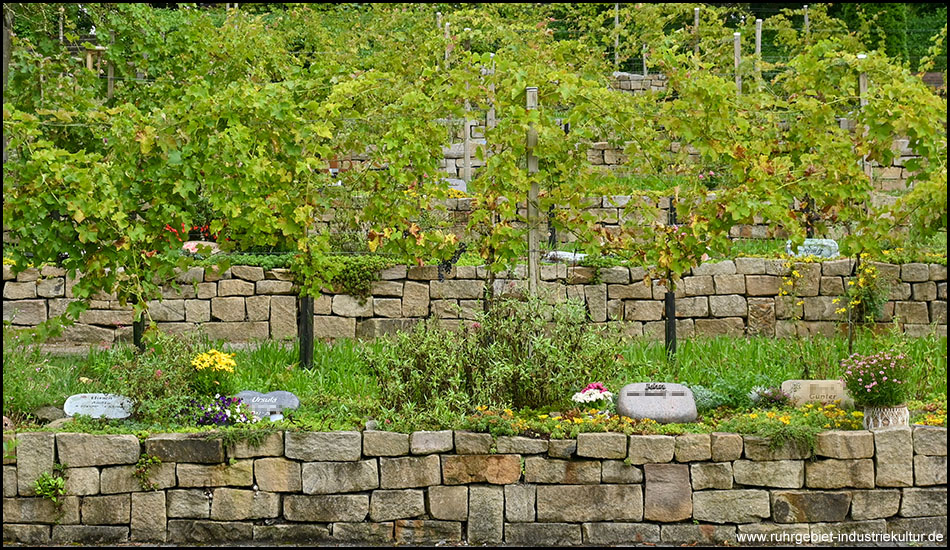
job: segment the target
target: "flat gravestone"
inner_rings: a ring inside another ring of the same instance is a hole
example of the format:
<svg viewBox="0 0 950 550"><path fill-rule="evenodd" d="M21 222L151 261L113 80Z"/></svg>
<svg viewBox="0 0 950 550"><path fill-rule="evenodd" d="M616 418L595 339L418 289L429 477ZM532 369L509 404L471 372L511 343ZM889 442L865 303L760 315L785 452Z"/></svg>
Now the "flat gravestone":
<svg viewBox="0 0 950 550"><path fill-rule="evenodd" d="M274 421L282 419L284 410L294 410L298 408L300 403L299 398L291 392L285 391L275 391L265 394L255 391L242 391L234 397L240 398L243 404L246 404L257 418L263 418L267 417Z"/></svg>
<svg viewBox="0 0 950 550"><path fill-rule="evenodd" d="M622 387L618 400L617 410L621 415L636 419L649 418L659 423L684 423L696 421L697 411L694 397L690 389L684 385L672 383L633 383Z"/></svg>
<svg viewBox="0 0 950 550"><path fill-rule="evenodd" d="M853 403L842 380L787 380L782 383L781 390L790 396L792 406L799 406L811 402L827 404L840 400L842 405L850 407Z"/></svg>
<svg viewBox="0 0 950 550"><path fill-rule="evenodd" d="M805 239L802 245L801 244L793 254L791 241L787 241L786 248L787 254L798 257L811 256L815 256L823 258L835 258L839 256L839 250L837 242L832 239Z"/></svg>
<svg viewBox="0 0 950 550"><path fill-rule="evenodd" d="M72 395L64 402L63 410L67 416L83 415L95 418L124 419L130 416L133 404L130 398L115 394L88 393Z"/></svg>

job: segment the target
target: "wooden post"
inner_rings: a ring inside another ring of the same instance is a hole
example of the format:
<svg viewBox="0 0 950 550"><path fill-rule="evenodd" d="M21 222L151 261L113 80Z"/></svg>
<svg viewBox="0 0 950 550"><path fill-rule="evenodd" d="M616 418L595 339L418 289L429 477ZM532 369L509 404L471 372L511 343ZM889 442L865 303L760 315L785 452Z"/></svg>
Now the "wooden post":
<svg viewBox="0 0 950 550"><path fill-rule="evenodd" d="M300 296L298 299L298 315L297 324L298 330L299 362L301 367L307 368L311 368L313 364L313 327L314 305L314 298L310 296Z"/></svg>
<svg viewBox="0 0 950 550"><path fill-rule="evenodd" d="M539 279L539 267L540 260L539 255L540 239L538 225L539 221L538 208L539 184L535 181L531 181L527 199L528 229L528 279L529 293L533 295L537 294ZM538 172L538 160L534 153L538 138L537 131L532 125L527 134L526 150L527 156L527 171L529 178ZM538 87L527 87L526 92L526 107L529 112L538 108Z"/></svg>
<svg viewBox="0 0 950 550"><path fill-rule="evenodd" d="M737 91L737 95L741 95L742 91L742 82L741 75L739 70L741 58L741 36L739 32L735 32L734 35L734 58L735 80Z"/></svg>
<svg viewBox="0 0 950 550"><path fill-rule="evenodd" d="M494 53L490 53L491 63L489 87L490 95L490 105L486 115L486 129L493 129L496 125L496 113L494 103L495 86L494 82L495 68Z"/></svg>
<svg viewBox="0 0 950 550"><path fill-rule="evenodd" d="M694 10L694 26L693 30L694 38L694 53L698 55L700 50L699 25L700 27L700 8L697 6Z"/></svg>
<svg viewBox="0 0 950 550"><path fill-rule="evenodd" d="M615 3L614 24L614 60L615 70L619 68L619 3Z"/></svg>
<svg viewBox="0 0 950 550"><path fill-rule="evenodd" d="M3 31L2 54L3 63L2 74L2 89L5 96L8 81L9 69L12 56L12 43L13 21L13 13L8 9L8 5L4 2L3 7ZM7 159L7 139L4 130L2 139L3 143L2 160L5 163Z"/></svg>
<svg viewBox="0 0 950 550"><path fill-rule="evenodd" d="M442 28L442 13L440 12L436 12L436 20L438 29L441 30Z"/></svg>
<svg viewBox="0 0 950 550"><path fill-rule="evenodd" d="M58 34L60 44L64 44L64 11L65 11L64 7L60 7L59 10L59 36Z"/></svg>

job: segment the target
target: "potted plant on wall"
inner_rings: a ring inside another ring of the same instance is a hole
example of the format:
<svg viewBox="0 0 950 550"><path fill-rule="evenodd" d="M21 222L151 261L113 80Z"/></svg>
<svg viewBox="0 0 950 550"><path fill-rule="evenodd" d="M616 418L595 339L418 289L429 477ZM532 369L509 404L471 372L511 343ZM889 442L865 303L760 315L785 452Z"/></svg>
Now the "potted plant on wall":
<svg viewBox="0 0 950 550"><path fill-rule="evenodd" d="M909 422L909 413L906 403L910 390L910 386L907 377L909 371L905 356L901 353L884 351L869 355L853 354L841 362L844 372L842 379L855 402L856 407L864 407L864 428L868 429L892 426L907 426Z"/></svg>

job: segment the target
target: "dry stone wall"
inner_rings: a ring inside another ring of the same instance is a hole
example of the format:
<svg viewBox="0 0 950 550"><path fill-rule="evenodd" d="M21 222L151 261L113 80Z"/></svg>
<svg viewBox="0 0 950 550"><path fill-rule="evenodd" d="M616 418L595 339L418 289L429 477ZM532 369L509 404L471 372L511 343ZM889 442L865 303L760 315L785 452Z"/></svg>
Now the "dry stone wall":
<svg viewBox="0 0 950 550"><path fill-rule="evenodd" d="M676 287L677 335L682 338L723 335L780 337L836 334L844 317L836 312L852 271L851 259L789 265L783 260L740 258L697 266ZM213 339L236 341L295 339L297 332L297 289L288 270L235 266L222 273L198 267L178 275L179 288L166 288L163 300L149 303L150 317L167 333L185 333L200 329ZM326 294L315 300L314 333L316 339L371 338L410 327L423 318L437 317L452 327L481 313L488 272L484 267L461 266L452 268L441 281L436 266L410 267L398 266L383 271L366 299L342 294ZM620 267L598 269L548 264L541 266L541 295L551 302L573 299L585 302L591 323L619 323L627 335L662 339L664 332L663 286L647 278L645 269ZM907 336L947 335L947 266L913 263L904 265L876 264L879 274L889 282L889 299L879 320L884 325L897 321ZM3 266L3 316L16 327L29 327L63 313L71 300L73 282L58 268L29 269L14 276L9 266ZM65 343L109 343L131 339L132 311L118 303L115 296L101 295L90 301L90 306L58 341ZM510 272L499 273L494 283L495 296L521 296L526 292L525 267L519 266ZM791 295L779 295L784 287Z"/></svg>
<svg viewBox="0 0 950 550"><path fill-rule="evenodd" d="M376 431L274 433L256 447L243 442L227 449L220 439L184 434L158 434L141 441L135 436L44 432L3 435L18 440L14 457L3 459L3 541L37 545L75 543L326 543L405 544L620 545L634 543L677 543L736 544L749 535L832 537L837 534L941 536L923 543L947 543L947 429L917 426L874 431L828 432L819 435L815 453L789 446L774 448L760 438L722 433L669 436L628 436L616 433L588 433L569 440L543 440L456 431L397 433ZM66 490L61 509L33 493L33 481L56 463L66 465ZM142 452L162 460L148 475L156 490L144 490L133 472Z"/></svg>

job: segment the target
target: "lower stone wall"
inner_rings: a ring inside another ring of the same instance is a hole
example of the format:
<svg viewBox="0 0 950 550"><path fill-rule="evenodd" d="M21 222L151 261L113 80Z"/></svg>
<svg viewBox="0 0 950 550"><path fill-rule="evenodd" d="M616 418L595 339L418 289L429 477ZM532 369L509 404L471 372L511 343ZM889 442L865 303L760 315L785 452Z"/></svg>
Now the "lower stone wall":
<svg viewBox="0 0 950 550"><path fill-rule="evenodd" d="M872 431L828 432L819 435L815 453L787 446L774 448L761 438L722 433L672 436L628 436L616 433L580 434L576 440L544 440L453 431L400 433L384 432L273 433L257 448L242 442L226 449L221 439L190 434L159 434L140 441L136 436L53 433L4 434L4 441L16 437L15 457L3 459L3 540L30 544L97 543L185 543L308 542L428 544L447 543L537 545L656 543L738 543L748 535L819 537L840 535L940 535L945 546L947 531L947 429L920 426ZM67 494L60 509L34 493L33 481L56 464L65 466ZM145 491L133 474L142 452L162 460L147 476L154 489Z"/></svg>
<svg viewBox="0 0 950 550"><path fill-rule="evenodd" d="M777 337L837 334L845 317L837 311L852 271L851 259L789 265L784 260L743 258L698 266L678 284L676 292L677 337L755 335ZM223 273L199 267L179 274L179 289L166 288L163 300L148 303L150 316L165 333L186 333L202 330L213 339L238 342L265 339L294 339L297 334L297 289L288 270L235 266ZM453 328L482 311L488 272L484 267L454 266L440 281L436 266L413 267L399 266L382 271L366 300L343 294L326 294L315 300L314 334L317 339L372 338L410 327L423 318L437 317ZM665 287L645 277L646 269L620 267L599 269L550 264L541 266L540 294L551 302L573 299L585 302L591 323L616 323L629 336L663 338ZM882 325L897 322L907 336L922 336L933 332L946 337L947 317L947 268L941 264L876 264L879 275L890 283L889 299L879 320ZM63 313L72 300L73 281L57 268L29 269L14 276L8 265L3 268L3 317L19 327L29 327ZM65 343L107 343L131 340L132 308L119 305L114 296L101 295L90 301L90 307L58 341ZM514 271L498 274L493 287L496 296L521 296L526 292L525 267L520 265Z"/></svg>

